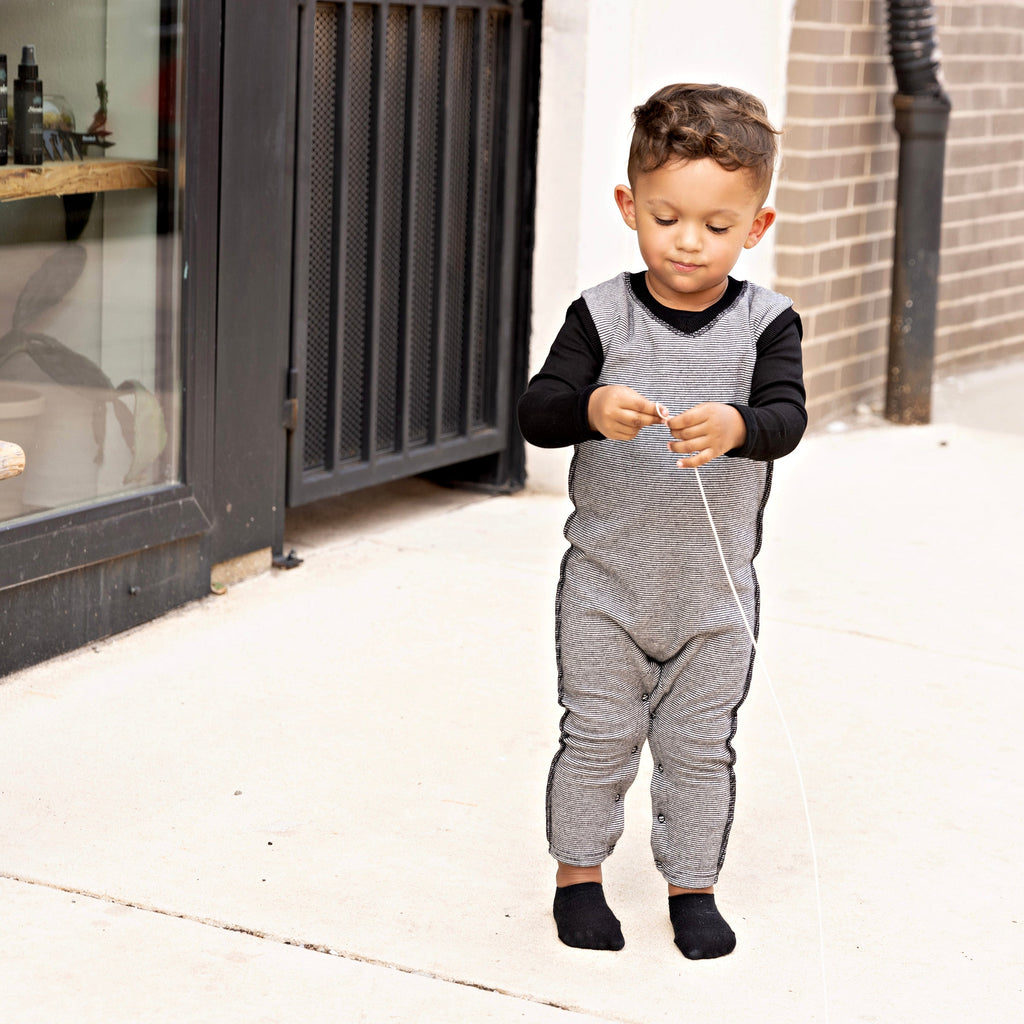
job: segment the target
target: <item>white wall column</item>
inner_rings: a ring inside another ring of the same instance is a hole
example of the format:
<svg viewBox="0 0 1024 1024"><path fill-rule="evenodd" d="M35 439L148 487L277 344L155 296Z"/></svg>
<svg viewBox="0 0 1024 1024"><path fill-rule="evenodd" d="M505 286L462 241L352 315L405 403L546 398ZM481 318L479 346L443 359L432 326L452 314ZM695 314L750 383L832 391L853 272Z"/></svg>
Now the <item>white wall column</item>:
<svg viewBox="0 0 1024 1024"><path fill-rule="evenodd" d="M624 181L633 108L661 86L679 81L718 82L744 88L763 99L776 126L784 122L789 30L795 0L720 0L712 5L670 0L544 0L543 10L531 360L531 372L538 370L564 318L565 310L583 289L624 270L642 267L634 235L622 222L613 202L613 186ZM528 486L541 490L564 491L571 450L543 451L530 447L527 456ZM736 273L770 287L773 274L773 232L740 260Z"/></svg>

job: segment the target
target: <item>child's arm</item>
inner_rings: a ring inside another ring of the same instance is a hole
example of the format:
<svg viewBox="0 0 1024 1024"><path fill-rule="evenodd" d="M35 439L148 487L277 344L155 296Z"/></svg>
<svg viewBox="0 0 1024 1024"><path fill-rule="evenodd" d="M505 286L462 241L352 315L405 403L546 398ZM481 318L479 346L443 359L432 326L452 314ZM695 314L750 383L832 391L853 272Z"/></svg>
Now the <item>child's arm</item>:
<svg viewBox="0 0 1024 1024"><path fill-rule="evenodd" d="M517 407L518 422L524 438L533 445L545 448L564 447L601 436L589 426L588 407L590 394L596 388L603 361L603 352L589 313L582 299L577 299L568 309L565 321L540 371L532 378Z"/></svg>
<svg viewBox="0 0 1024 1024"><path fill-rule="evenodd" d="M770 461L785 456L795 449L806 429L807 419L802 364L802 325L798 314L790 307L767 327L758 341L756 362L752 380L750 401L747 406L736 406L746 422L747 438L742 447L727 454L762 461Z"/></svg>
<svg viewBox="0 0 1024 1024"><path fill-rule="evenodd" d="M671 419L668 425L677 439L669 447L678 454L687 454L701 447L709 449L694 458L681 460L683 466L698 466L721 454L761 461L769 461L780 458L795 449L806 428L807 419L802 370L802 325L796 312L789 307L767 327L757 342L757 358L752 379L750 399L748 405L720 405L712 403L697 406ZM736 418L742 421L742 433Z"/></svg>
<svg viewBox="0 0 1024 1024"><path fill-rule="evenodd" d="M644 427L660 421L655 404L626 386L597 386L605 357L597 331L585 302L579 298L572 305L543 366L530 382L518 405L518 418L521 432L528 442L539 447L563 447L601 438L632 439Z"/></svg>

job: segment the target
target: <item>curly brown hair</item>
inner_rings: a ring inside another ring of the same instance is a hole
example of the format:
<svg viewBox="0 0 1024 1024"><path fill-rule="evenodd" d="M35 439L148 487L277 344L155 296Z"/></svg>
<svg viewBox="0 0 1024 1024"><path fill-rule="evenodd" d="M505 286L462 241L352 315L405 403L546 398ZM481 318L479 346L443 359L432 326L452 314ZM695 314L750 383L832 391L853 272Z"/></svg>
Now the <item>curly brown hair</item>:
<svg viewBox="0 0 1024 1024"><path fill-rule="evenodd" d="M746 169L750 172L753 188L764 200L770 188L777 154L776 137L780 134L768 120L766 108L760 100L741 89L713 84L673 84L661 89L633 111L634 129L630 149L627 173L632 187L638 173L653 171L671 161L711 158L726 170Z"/></svg>

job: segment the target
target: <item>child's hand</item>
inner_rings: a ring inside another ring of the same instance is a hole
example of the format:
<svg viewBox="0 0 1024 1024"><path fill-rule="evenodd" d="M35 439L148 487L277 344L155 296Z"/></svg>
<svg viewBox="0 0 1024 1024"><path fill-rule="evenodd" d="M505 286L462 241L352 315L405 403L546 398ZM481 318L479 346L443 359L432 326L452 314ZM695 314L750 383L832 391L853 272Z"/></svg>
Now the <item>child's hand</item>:
<svg viewBox="0 0 1024 1024"><path fill-rule="evenodd" d="M702 403L665 421L675 440L668 443L668 448L675 453L690 456L677 461L679 467L698 467L727 452L742 445L746 440L746 426L740 413L732 406L719 403Z"/></svg>
<svg viewBox="0 0 1024 1024"><path fill-rule="evenodd" d="M588 406L588 420L591 428L610 439L623 440L633 440L642 428L661 422L655 403L647 400L632 388L624 385L608 385L597 388L591 395Z"/></svg>

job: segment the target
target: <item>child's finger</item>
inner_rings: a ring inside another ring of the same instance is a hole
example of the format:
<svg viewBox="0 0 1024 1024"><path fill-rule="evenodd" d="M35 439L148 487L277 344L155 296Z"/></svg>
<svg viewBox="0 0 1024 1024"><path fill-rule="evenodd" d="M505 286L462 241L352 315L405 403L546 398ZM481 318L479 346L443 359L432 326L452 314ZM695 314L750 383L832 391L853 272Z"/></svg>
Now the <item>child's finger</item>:
<svg viewBox="0 0 1024 1024"><path fill-rule="evenodd" d="M659 406L636 393L636 399L629 407L640 414L651 423L661 422L662 417L659 412Z"/></svg>
<svg viewBox="0 0 1024 1024"><path fill-rule="evenodd" d="M620 409L616 417L617 421L622 427L638 431L643 428L661 422L660 418L645 412L637 411L633 409Z"/></svg>
<svg viewBox="0 0 1024 1024"><path fill-rule="evenodd" d="M704 436L699 436L694 438L683 440L677 440L669 442L668 446L671 451L676 454L685 455L713 448L713 441L710 437Z"/></svg>
<svg viewBox="0 0 1024 1024"><path fill-rule="evenodd" d="M689 443L709 437L709 424L702 422L686 427L674 427L670 426L670 431L672 435L677 441Z"/></svg>
<svg viewBox="0 0 1024 1024"><path fill-rule="evenodd" d="M708 403L701 403L670 417L669 426L674 431L697 427L707 422L709 412Z"/></svg>
<svg viewBox="0 0 1024 1024"><path fill-rule="evenodd" d="M678 459L676 464L680 468L697 468L706 464L711 461L715 456L713 450L709 449L704 450L692 453L686 457Z"/></svg>
<svg viewBox="0 0 1024 1024"><path fill-rule="evenodd" d="M617 407L609 411L605 424L604 432L607 437L617 440L632 440L643 428L659 422L659 419L646 413L639 412L631 408Z"/></svg>

